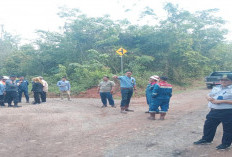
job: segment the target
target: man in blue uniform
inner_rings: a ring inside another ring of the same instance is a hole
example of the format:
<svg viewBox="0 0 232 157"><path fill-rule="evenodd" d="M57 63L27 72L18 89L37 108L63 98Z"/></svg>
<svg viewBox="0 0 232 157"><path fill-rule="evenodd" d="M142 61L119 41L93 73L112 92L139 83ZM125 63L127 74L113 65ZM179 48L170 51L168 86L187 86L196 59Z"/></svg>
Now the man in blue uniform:
<svg viewBox="0 0 232 157"><path fill-rule="evenodd" d="M29 103L29 99L28 88L29 82L27 80L26 81L22 75L16 82L18 86L19 99L19 103L21 103L22 97L23 92L24 94L26 99L26 103Z"/></svg>
<svg viewBox="0 0 232 157"><path fill-rule="evenodd" d="M146 98L148 106L150 106L151 105L152 93L153 90L155 85L159 79L159 76L153 75L155 76L151 76L149 79L149 84L147 85L146 92ZM149 113L149 110L145 112L145 113Z"/></svg>
<svg viewBox="0 0 232 157"><path fill-rule="evenodd" d="M20 107L22 106L18 106L18 86L16 82L16 76L12 75L11 75L9 80L6 81L6 97L8 105L8 107ZM12 101L14 102L14 106L12 105Z"/></svg>
<svg viewBox="0 0 232 157"><path fill-rule="evenodd" d="M131 77L132 73L131 71L127 71L125 75L126 76L113 76L113 78L118 79L120 80L121 94L122 98L121 103L121 113L133 112L134 111L129 109L130 100L133 94L133 91L136 90L136 82L135 78Z"/></svg>
<svg viewBox="0 0 232 157"><path fill-rule="evenodd" d="M167 77L160 77L160 80L158 84L155 84L154 88L152 92L152 96L151 105L149 107L150 116L149 119L155 120L155 115L156 113L160 113L160 120L164 120L164 119L169 108L169 102L172 95L172 85L167 83Z"/></svg>
<svg viewBox="0 0 232 157"><path fill-rule="evenodd" d="M1 81L2 81L3 77L0 77L0 106L5 106L4 101L5 87Z"/></svg>
<svg viewBox="0 0 232 157"><path fill-rule="evenodd" d="M226 75L228 76L224 76L221 80L221 85L217 86L214 87L210 93L206 97L209 102L207 106L211 109L209 113L207 114L206 119L204 126L203 135L201 139L193 143L196 145L210 144L213 140L216 132L217 127L221 122L223 127L223 132L222 143L216 147L216 149L223 150L229 148L232 142L232 75Z"/></svg>

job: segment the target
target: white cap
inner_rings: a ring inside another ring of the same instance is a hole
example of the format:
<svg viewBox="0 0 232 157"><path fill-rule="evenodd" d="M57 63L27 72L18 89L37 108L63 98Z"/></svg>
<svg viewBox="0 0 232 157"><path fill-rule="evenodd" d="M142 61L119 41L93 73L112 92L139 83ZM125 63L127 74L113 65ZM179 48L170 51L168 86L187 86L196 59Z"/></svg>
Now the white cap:
<svg viewBox="0 0 232 157"><path fill-rule="evenodd" d="M10 78L7 76L3 76L2 80L3 79L8 80Z"/></svg>
<svg viewBox="0 0 232 157"><path fill-rule="evenodd" d="M159 79L159 76L158 75L154 75L152 76Z"/></svg>
<svg viewBox="0 0 232 157"><path fill-rule="evenodd" d="M160 79L154 76L152 76L149 78L157 81L159 80Z"/></svg>

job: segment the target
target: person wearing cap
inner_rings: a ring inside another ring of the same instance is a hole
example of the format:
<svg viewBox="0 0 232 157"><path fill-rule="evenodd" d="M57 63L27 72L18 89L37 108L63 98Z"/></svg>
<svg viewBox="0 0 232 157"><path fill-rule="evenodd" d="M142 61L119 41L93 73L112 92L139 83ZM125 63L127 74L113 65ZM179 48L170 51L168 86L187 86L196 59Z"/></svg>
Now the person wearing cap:
<svg viewBox="0 0 232 157"><path fill-rule="evenodd" d="M155 75L153 77L152 75L149 79L149 84L147 86L146 91L146 95L147 105L150 106L151 104L152 95L152 91L155 85L159 79L159 76ZM149 108L148 111L144 112L146 113L149 113Z"/></svg>
<svg viewBox="0 0 232 157"><path fill-rule="evenodd" d="M132 71L127 71L125 75L126 76L113 76L114 79L116 79L120 80L121 94L122 98L121 103L121 113L133 112L133 110L130 110L129 107L130 101L133 94L133 91L136 90L136 82L135 78L131 77L132 73Z"/></svg>
<svg viewBox="0 0 232 157"><path fill-rule="evenodd" d="M230 147L232 142L232 75L228 73L228 75L223 77L220 81L221 85L215 86L212 90L206 97L208 101L208 107L210 108L210 112L207 114L206 119L204 124L203 135L201 139L193 143L196 145L200 145L209 144L213 141L216 131L217 128L220 123L222 123L223 129L222 143L215 148L221 150L222 150L226 149Z"/></svg>
<svg viewBox="0 0 232 157"><path fill-rule="evenodd" d="M5 87L6 83L6 79L7 80L10 78L8 76L3 76L1 81L0 81Z"/></svg>
<svg viewBox="0 0 232 157"><path fill-rule="evenodd" d="M71 100L70 93L71 86L69 81L67 81L66 77L62 77L62 80L61 80L57 82L57 86L59 87L60 92L61 100L63 100L65 94L67 94L69 102Z"/></svg>
<svg viewBox="0 0 232 157"><path fill-rule="evenodd" d="M0 106L5 106L4 102L4 98L5 88L3 84L2 85L2 81L3 77L0 77Z"/></svg>
<svg viewBox="0 0 232 157"><path fill-rule="evenodd" d="M24 76L20 76L19 78L20 79L16 81L16 82L18 86L19 99L19 103L21 103L22 97L23 92L26 99L26 103L29 103L29 97L28 88L29 82L28 81L24 79Z"/></svg>
<svg viewBox="0 0 232 157"><path fill-rule="evenodd" d="M98 90L97 88L98 93L100 93L101 100L103 104L102 108L107 107L107 99L108 101L112 108L113 107L115 108L114 100L112 95L114 91L115 83L112 81L110 81L108 76L104 76L103 79L104 80L100 82L98 86Z"/></svg>
<svg viewBox="0 0 232 157"><path fill-rule="evenodd" d="M15 75L11 75L9 80L6 80L6 97L8 105L8 107L20 107L22 106L18 106L18 86L16 82L16 77ZM14 106L12 105L12 101L14 102Z"/></svg>
<svg viewBox="0 0 232 157"><path fill-rule="evenodd" d="M155 84L153 91L152 89L152 94L151 105L149 107L150 116L149 119L154 120L155 120L155 115L158 113L160 113L160 120L164 120L164 119L169 108L169 105L170 99L172 95L172 85L167 82L167 79L169 78L162 76L164 77L160 77L159 83Z"/></svg>
<svg viewBox="0 0 232 157"><path fill-rule="evenodd" d="M40 79L43 84L43 91L41 97L41 102L44 102L42 103L46 102L46 100L48 89L48 85L47 81L44 80L42 76L39 76Z"/></svg>

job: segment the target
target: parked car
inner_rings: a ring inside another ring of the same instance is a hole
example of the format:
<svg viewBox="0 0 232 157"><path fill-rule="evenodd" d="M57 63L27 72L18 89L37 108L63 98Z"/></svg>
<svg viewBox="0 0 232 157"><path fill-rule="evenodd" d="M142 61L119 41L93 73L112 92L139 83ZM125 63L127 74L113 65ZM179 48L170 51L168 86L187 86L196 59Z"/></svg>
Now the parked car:
<svg viewBox="0 0 232 157"><path fill-rule="evenodd" d="M228 74L232 74L232 72L228 71L218 71L211 73L209 76L205 77L205 79L206 85L208 89L211 89L213 86L218 85L220 84L220 80L223 76Z"/></svg>

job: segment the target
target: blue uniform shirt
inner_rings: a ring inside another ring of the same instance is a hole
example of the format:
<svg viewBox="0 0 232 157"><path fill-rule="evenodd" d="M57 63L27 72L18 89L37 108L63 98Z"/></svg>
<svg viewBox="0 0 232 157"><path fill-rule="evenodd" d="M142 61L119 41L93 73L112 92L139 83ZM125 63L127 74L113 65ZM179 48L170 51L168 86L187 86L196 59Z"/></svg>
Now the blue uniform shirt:
<svg viewBox="0 0 232 157"><path fill-rule="evenodd" d="M10 80L6 80L6 91L18 91L18 87L16 81L13 81L9 79Z"/></svg>
<svg viewBox="0 0 232 157"><path fill-rule="evenodd" d="M57 82L57 84L58 88L59 86L60 91L70 91L71 86L70 85L69 81L61 81L63 80Z"/></svg>
<svg viewBox="0 0 232 157"><path fill-rule="evenodd" d="M222 87L220 84L219 86L215 86L209 94L209 96L217 100L232 100L232 85L226 87ZM226 103L218 104L214 104L210 102L209 101L208 106L209 108L218 109L232 109L232 104L224 104Z"/></svg>
<svg viewBox="0 0 232 157"><path fill-rule="evenodd" d="M150 104L151 102L152 96L152 92L154 88L155 84L153 84L153 85L149 83L147 86L146 91L146 96L147 104Z"/></svg>
<svg viewBox="0 0 232 157"><path fill-rule="evenodd" d="M0 81L0 95L3 95L5 91L5 87Z"/></svg>
<svg viewBox="0 0 232 157"><path fill-rule="evenodd" d="M160 82L159 84L155 84L155 86L152 92L152 97L158 99L170 99L172 95L172 85L167 83L168 82Z"/></svg>
<svg viewBox="0 0 232 157"><path fill-rule="evenodd" d="M19 86L18 85L19 90L26 91L28 91L28 87L29 83L27 80L23 80ZM17 80L16 83L20 83L20 80Z"/></svg>
<svg viewBox="0 0 232 157"><path fill-rule="evenodd" d="M132 88L136 85L136 81L135 78L131 77L123 76L119 76L118 78L120 81L120 87L123 88Z"/></svg>

